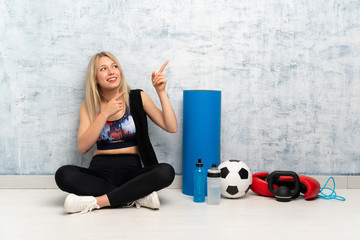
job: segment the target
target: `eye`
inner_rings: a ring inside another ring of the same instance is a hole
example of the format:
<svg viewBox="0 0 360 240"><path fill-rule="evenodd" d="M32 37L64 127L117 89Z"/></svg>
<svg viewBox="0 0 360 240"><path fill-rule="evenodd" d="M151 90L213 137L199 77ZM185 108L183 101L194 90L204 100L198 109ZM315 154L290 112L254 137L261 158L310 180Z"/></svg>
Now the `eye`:
<svg viewBox="0 0 360 240"><path fill-rule="evenodd" d="M103 71L107 69L104 67L102 67L98 70Z"/></svg>
<svg viewBox="0 0 360 240"><path fill-rule="evenodd" d="M118 68L118 66L117 65L113 65L113 68Z"/></svg>

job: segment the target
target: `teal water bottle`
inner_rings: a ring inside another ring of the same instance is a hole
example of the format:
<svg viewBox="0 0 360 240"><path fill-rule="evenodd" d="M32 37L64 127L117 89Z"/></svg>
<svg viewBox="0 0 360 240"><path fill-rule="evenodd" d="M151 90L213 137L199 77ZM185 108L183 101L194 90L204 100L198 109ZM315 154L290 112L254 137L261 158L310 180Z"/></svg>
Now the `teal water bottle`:
<svg viewBox="0 0 360 240"><path fill-rule="evenodd" d="M201 159L198 159L198 161L196 164L196 168L193 174L194 178L194 190L193 201L198 203L205 202L205 172L203 168L203 164L201 161Z"/></svg>

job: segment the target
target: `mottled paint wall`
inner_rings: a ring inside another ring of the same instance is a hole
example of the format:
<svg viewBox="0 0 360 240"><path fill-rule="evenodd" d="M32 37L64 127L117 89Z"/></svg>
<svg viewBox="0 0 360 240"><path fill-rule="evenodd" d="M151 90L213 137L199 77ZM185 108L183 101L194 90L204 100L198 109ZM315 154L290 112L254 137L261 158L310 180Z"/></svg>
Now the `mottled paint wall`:
<svg viewBox="0 0 360 240"><path fill-rule="evenodd" d="M121 62L128 81L133 88L142 88L159 104L156 94L150 82L151 71L159 69L165 59L170 62L165 71L168 81L167 89L179 121L179 131L175 134L168 134L150 123L151 138L160 161L173 164L178 174L182 173L182 89L220 89L222 94L221 160L238 159L245 161L254 172L281 169L311 174L360 174L360 0L329 0L307 1L270 0L220 1L212 0L180 1L45 1L1 1L0 9L0 174L52 174L62 164L74 164L87 166L91 157L91 152L83 155L77 151L77 129L79 118L79 107L84 98L85 72L88 61L95 52L106 50L113 52Z"/></svg>

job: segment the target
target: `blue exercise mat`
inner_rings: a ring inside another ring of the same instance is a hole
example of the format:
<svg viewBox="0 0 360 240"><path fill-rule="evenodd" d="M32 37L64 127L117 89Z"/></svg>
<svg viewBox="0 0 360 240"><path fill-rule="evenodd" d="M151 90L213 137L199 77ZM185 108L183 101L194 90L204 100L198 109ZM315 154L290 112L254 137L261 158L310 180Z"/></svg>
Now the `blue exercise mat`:
<svg viewBox="0 0 360 240"><path fill-rule="evenodd" d="M211 168L212 163L218 166L220 161L220 130L221 108L221 91L193 90L185 90L183 93L183 167L182 190L184 194L193 196L193 173L197 161L200 157L204 165L204 170L206 171Z"/></svg>

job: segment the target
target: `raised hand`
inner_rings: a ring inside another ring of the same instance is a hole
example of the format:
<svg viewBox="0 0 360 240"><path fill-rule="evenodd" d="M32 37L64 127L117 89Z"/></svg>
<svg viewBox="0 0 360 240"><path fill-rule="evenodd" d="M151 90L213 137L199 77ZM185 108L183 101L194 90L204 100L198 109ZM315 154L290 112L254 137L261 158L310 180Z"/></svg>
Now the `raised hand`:
<svg viewBox="0 0 360 240"><path fill-rule="evenodd" d="M157 92L161 92L165 90L165 88L167 81L166 77L162 73L166 66L167 66L168 62L167 60L167 62L163 64L159 71L157 73L153 72L152 75L152 83L155 88Z"/></svg>
<svg viewBox="0 0 360 240"><path fill-rule="evenodd" d="M106 115L108 118L121 111L124 109L124 103L123 96L125 93L126 92L122 92L120 93L109 101L106 105L103 111Z"/></svg>

